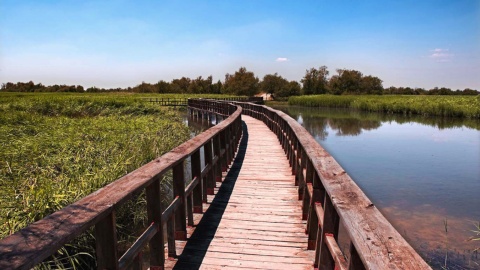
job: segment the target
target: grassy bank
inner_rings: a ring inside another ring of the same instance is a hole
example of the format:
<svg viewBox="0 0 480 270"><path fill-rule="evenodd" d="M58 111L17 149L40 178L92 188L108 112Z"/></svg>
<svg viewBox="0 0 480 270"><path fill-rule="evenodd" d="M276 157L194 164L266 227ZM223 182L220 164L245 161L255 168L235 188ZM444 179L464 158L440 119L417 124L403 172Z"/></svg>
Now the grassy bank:
<svg viewBox="0 0 480 270"><path fill-rule="evenodd" d="M136 95L41 94L22 94L0 93L0 188L0 239L87 195L170 150L189 138L189 131L176 110L140 101ZM145 216L133 214L144 209L144 200L140 197L118 211L117 218L120 224L145 223ZM70 253L67 257L74 258L71 253L79 254L86 250L73 246L62 251Z"/></svg>
<svg viewBox="0 0 480 270"><path fill-rule="evenodd" d="M434 116L462 117L480 119L480 96L382 96L364 95L356 96L352 95L346 96L324 95L316 95L314 96L298 96L289 98L289 105L295 105L311 107L353 108L366 111L370 111L392 113L400 113L408 115L412 114Z"/></svg>

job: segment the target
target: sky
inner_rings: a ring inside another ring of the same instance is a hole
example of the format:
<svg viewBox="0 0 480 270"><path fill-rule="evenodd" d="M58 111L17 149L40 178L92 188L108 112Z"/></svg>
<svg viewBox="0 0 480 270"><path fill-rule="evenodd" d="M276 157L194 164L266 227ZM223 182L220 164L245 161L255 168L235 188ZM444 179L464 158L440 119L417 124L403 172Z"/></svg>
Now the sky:
<svg viewBox="0 0 480 270"><path fill-rule="evenodd" d="M455 90L469 88L480 90L480 0L350 0L281 1L259 0L187 0L130 1L126 0L0 0L0 83L32 81L46 85L59 84L90 86L109 88L135 86L142 82L155 83L161 80L169 81L183 76L192 78L213 76L214 81L224 80L226 72L232 74L243 66L261 79L264 75L277 73L287 79L301 81L307 69L325 65L333 76L337 69L354 69L382 79L384 87L395 86L430 88L447 87Z"/></svg>

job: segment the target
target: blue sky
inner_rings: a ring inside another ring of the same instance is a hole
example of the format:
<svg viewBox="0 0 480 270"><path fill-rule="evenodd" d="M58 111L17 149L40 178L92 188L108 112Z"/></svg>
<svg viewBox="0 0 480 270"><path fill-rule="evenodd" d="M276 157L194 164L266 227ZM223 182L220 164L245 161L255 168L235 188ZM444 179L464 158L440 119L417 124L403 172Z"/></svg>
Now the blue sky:
<svg viewBox="0 0 480 270"><path fill-rule="evenodd" d="M454 89L474 88L480 90L480 0L443 0L347 1L292 1L246 0L190 1L170 0L161 1L39 0L33 1L0 0L0 83L34 80L46 84L76 84L109 88L135 86L143 81L153 83L163 79L167 81L184 76L192 78L212 75L214 80L224 80L225 73L233 73L243 65L259 77L276 72L287 79L301 81L306 69L326 65L333 76L338 68L356 69L367 75L379 76L384 82L384 86L404 86L429 88L445 86Z"/></svg>

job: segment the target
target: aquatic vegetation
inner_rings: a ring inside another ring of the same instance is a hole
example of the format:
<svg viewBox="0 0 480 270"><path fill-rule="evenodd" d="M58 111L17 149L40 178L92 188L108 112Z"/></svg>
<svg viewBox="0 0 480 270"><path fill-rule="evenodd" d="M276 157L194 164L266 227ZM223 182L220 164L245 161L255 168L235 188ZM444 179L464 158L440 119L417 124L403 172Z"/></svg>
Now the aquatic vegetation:
<svg viewBox="0 0 480 270"><path fill-rule="evenodd" d="M382 96L366 95L344 95L340 96L332 95L315 95L313 96L303 96L291 97L289 100L289 105L297 105L311 107L320 107L351 108L366 111L370 111L392 113L401 113L407 115L446 116L451 117L480 118L480 96L400 96L386 95Z"/></svg>

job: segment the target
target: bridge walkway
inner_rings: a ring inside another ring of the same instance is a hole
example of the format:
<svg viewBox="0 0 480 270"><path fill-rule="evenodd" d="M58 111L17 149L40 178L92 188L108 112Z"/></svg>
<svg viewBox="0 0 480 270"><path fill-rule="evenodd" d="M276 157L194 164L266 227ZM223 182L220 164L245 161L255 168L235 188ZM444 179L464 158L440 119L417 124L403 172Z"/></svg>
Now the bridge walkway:
<svg viewBox="0 0 480 270"><path fill-rule="evenodd" d="M302 218L301 201L298 200L298 193L288 160L277 138L264 123L251 117L242 115L244 123L242 140L236 157L222 183L217 183L216 196L209 199L203 214L196 214L196 226L189 228L187 242L177 241L177 259L166 261L165 269L292 269L313 269L314 251L306 249L308 240L305 231L306 225Z"/></svg>

